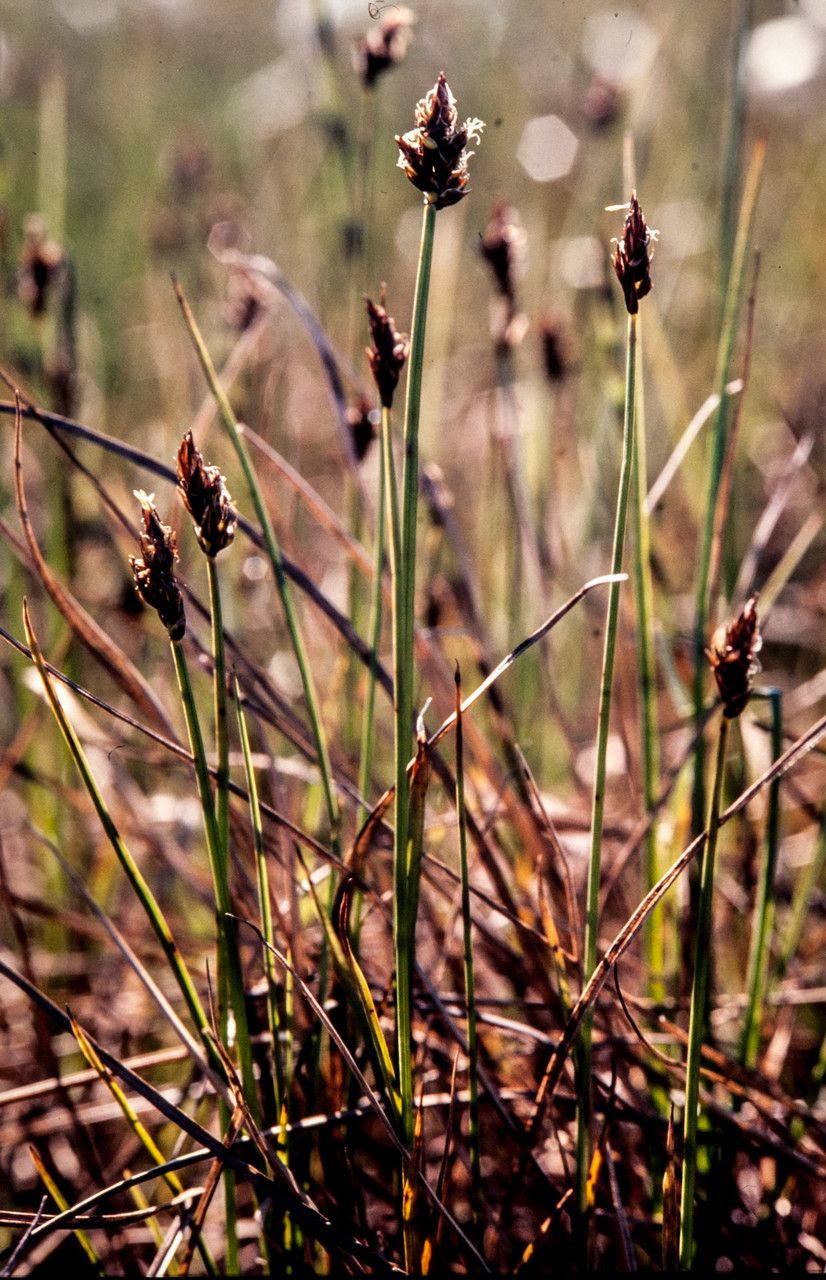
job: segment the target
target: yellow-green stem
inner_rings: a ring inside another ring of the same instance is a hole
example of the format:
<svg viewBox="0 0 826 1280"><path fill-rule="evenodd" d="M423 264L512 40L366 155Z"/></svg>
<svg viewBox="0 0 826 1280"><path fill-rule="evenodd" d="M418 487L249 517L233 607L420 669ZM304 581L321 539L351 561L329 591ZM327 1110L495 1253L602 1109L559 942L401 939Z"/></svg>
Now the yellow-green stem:
<svg viewBox="0 0 826 1280"><path fill-rule="evenodd" d="M694 1209L697 1161L697 1142L701 1053L709 987L714 875L729 722L724 716L720 724L713 786L708 819L706 842L701 864L699 905L695 946L694 973L691 997L688 1050L686 1070L681 1199L679 1261L681 1270L690 1271L694 1249Z"/></svg>
<svg viewBox="0 0 826 1280"><path fill-rule="evenodd" d="M610 584L601 679L592 803L591 839L586 898L585 933L583 951L583 983L588 981L596 967L599 918L599 896L605 800L607 749L620 597L620 582L615 581ZM633 455L636 384L637 316L630 314L628 318L623 436L619 486L614 530L611 573L621 574ZM587 1186L592 1146L592 1070L591 1015L584 1018L576 1059L578 1109L577 1122L577 1193L580 1216L584 1221L588 1200Z"/></svg>

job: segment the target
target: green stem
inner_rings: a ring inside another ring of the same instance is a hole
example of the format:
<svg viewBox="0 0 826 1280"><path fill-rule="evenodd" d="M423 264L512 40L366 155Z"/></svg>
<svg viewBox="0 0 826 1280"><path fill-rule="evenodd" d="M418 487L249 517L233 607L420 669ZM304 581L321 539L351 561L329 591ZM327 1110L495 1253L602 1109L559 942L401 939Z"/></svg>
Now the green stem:
<svg viewBox="0 0 826 1280"><path fill-rule="evenodd" d="M599 919L599 896L605 801L607 747L620 598L620 582L610 584L601 680L592 804L591 840L586 897L586 912L583 954L583 982L587 982L596 966ZM628 315L625 400L622 453L612 552L611 574L621 574L633 455L636 387L637 316ZM592 1138L592 1050L591 1039L592 1019L590 1015L583 1021L577 1058L578 1125L577 1130L577 1191L580 1216L584 1220L587 1210L587 1185L590 1166Z"/></svg>
<svg viewBox="0 0 826 1280"><path fill-rule="evenodd" d="M647 479L645 422L643 387L641 380L635 410L632 492L633 496L632 510L634 525L634 583L637 619L637 650L641 716L640 725L643 774L643 798L646 815L653 811L660 791L654 629L653 583L651 571L650 526L646 509ZM663 908L659 906L651 913L646 924L645 949L649 994L653 1000L661 1000L664 995L665 946ZM656 823L653 823L645 837L646 875L647 888L652 888L659 878Z"/></svg>
<svg viewBox="0 0 826 1280"><path fill-rule="evenodd" d="M779 986L785 976L788 966L797 950L809 910L812 895L817 886L821 884L826 866L826 813L821 818L820 827L811 859L805 868L800 874L796 883L783 942L778 959L773 985Z"/></svg>
<svg viewBox="0 0 826 1280"><path fill-rule="evenodd" d="M379 483L376 512L374 573L369 632L371 655L365 700L361 739L359 781L359 795L366 801L370 790L372 771L372 756L377 674L382 626L383 573L385 549L385 514L386 470L383 443L379 467ZM390 408L382 407L381 437L390 439ZM362 803L357 810L357 829L366 819L368 811Z"/></svg>
<svg viewBox="0 0 826 1280"><path fill-rule="evenodd" d="M713 430L713 439L705 510L699 557L699 568L695 609L693 711L695 731L699 734L704 710L705 662L704 654L713 586L711 575L716 510L730 417L730 398L726 393L731 370L746 279L747 251L763 166L765 145L759 142L755 148L744 190L729 274L717 361L716 388L719 398ZM692 830L695 835L701 830L705 814L705 742L700 736L696 752L692 802Z"/></svg>
<svg viewBox="0 0 826 1280"><path fill-rule="evenodd" d="M740 1062L749 1069L755 1066L759 1047L764 1003L768 980L769 949L775 917L774 884L779 842L780 796L780 779L776 778L770 783L766 836L749 955L747 984L748 1000L744 1018L740 1049ZM782 697L780 689L772 688L766 692L771 705L771 738L772 762L776 761L783 752Z"/></svg>
<svg viewBox="0 0 826 1280"><path fill-rule="evenodd" d="M694 974L691 997L688 1050L686 1070L679 1262L681 1271L690 1271L694 1247L694 1203L697 1165L697 1142L701 1054L709 987L714 875L729 720L723 716L720 725L714 779L708 819L707 837L702 859L700 878L700 895L695 948Z"/></svg>
<svg viewBox="0 0 826 1280"><path fill-rule="evenodd" d="M214 674L213 683L215 731L217 764L216 777L216 822L219 842L224 860L228 863L229 853L229 744L227 703L225 654L220 587L215 558L207 556L211 618Z"/></svg>
<svg viewBox="0 0 826 1280"><path fill-rule="evenodd" d="M478 1225L482 1219L482 1198L481 1159L477 1072L478 1052L475 988L465 805L463 727L461 705L461 690L459 670L457 665L456 678L456 802L459 836L466 1014L467 1024L469 1105L469 1140L471 1175L471 1199L474 1222Z"/></svg>
<svg viewBox="0 0 826 1280"><path fill-rule="evenodd" d="M404 1136L408 1145L412 1142L414 1110L410 1045L412 1032L410 977L412 971L410 954L404 954L408 938L412 944L416 934L408 917L410 907L407 882L408 829L410 791L407 767L411 752L413 713L416 534L419 472L418 449L427 306L436 214L435 205L425 202L420 251L415 290L405 413L401 516L397 540L394 529L391 562L393 568L395 727L394 942L396 977L396 1020L399 1081L404 1119ZM388 467L387 482L390 507L394 502L393 473ZM392 460L387 432L386 456Z"/></svg>
<svg viewBox="0 0 826 1280"><path fill-rule="evenodd" d="M243 977L229 883L228 863L220 842L209 772L199 719L182 642L173 639L170 643L195 767L197 784L215 896L219 967L219 993L225 984L235 1021L242 1081L253 1118L259 1122L257 1095L246 1012ZM225 1006L220 1009L221 1032L225 1037L227 1011Z"/></svg>
<svg viewBox="0 0 826 1280"><path fill-rule="evenodd" d="M263 534L299 672L315 744L330 827L333 852L339 854L340 813L334 786L332 768L312 672L305 647L278 543L262 494L249 452L242 438L238 423L190 308L177 282L175 288L184 319L191 336L209 387L214 398L224 427L234 447L244 474L250 496Z"/></svg>

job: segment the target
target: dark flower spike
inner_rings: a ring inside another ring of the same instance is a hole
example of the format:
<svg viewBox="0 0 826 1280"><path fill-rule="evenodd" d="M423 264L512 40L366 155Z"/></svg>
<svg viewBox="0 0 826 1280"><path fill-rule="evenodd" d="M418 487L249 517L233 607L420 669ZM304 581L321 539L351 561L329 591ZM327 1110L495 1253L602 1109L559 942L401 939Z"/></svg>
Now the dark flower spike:
<svg viewBox="0 0 826 1280"><path fill-rule="evenodd" d="M194 442L191 431L187 431L181 442L177 457L178 488L184 503L194 522L196 535L204 553L213 558L233 541L237 525L237 516L224 478L217 467L205 465L201 454Z"/></svg>
<svg viewBox="0 0 826 1280"><path fill-rule="evenodd" d="M716 630L705 652L714 675L723 705L723 714L728 720L738 717L748 703L752 690L753 677L761 669L756 656L760 650L762 643L756 606L757 596L752 596L747 601L739 617Z"/></svg>
<svg viewBox="0 0 826 1280"><path fill-rule="evenodd" d="M171 640L180 640L185 633L186 625L183 597L172 569L177 558L175 533L160 521L154 503L154 496L137 489L135 495L140 503L144 529L139 536L142 557L129 557L137 593L146 605L156 610L161 621L168 631Z"/></svg>
<svg viewBox="0 0 826 1280"><path fill-rule="evenodd" d="M652 246L660 233L649 229L638 201L636 191L632 191L622 239L612 241L615 247L610 259L623 290L628 313L634 315L639 311L639 301L651 292L650 263L653 252Z"/></svg>
<svg viewBox="0 0 826 1280"><path fill-rule="evenodd" d="M425 194L425 199L439 209L455 204L466 195L469 176L467 165L471 153L467 149L468 142L480 140L485 123L473 117L457 127L458 118L454 98L444 76L441 72L435 86L416 106L414 129L395 139L401 153L398 163L412 183Z"/></svg>
<svg viewBox="0 0 826 1280"><path fill-rule="evenodd" d="M412 36L412 25L416 17L410 8L396 6L393 10L385 15L377 25L373 27L365 37L355 42L353 54L354 66L366 89L372 89L382 74L402 62L407 52Z"/></svg>
<svg viewBox="0 0 826 1280"><path fill-rule="evenodd" d="M384 305L384 286L382 286L382 304L375 304L370 298L364 298L371 332L372 345L365 349L378 390L381 403L385 408L391 408L401 371L409 355L409 337L396 330L394 319L388 315Z"/></svg>
<svg viewBox="0 0 826 1280"><path fill-rule="evenodd" d="M501 201L493 206L488 224L481 237L480 252L493 273L498 291L511 305L515 305L516 296L515 289L516 272L525 244L525 233L516 210Z"/></svg>

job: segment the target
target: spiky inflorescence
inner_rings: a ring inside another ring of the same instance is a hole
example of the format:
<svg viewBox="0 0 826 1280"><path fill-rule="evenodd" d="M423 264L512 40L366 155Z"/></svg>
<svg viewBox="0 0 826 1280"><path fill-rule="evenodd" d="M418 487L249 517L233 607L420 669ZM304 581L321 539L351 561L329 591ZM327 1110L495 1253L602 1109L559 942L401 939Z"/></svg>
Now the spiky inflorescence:
<svg viewBox="0 0 826 1280"><path fill-rule="evenodd" d="M516 301L516 273L525 247L525 233L516 210L503 201L498 201L492 208L489 222L482 235L479 247L480 253L490 267L500 295L514 306Z"/></svg>
<svg viewBox="0 0 826 1280"><path fill-rule="evenodd" d="M360 396L356 402L347 407L347 419L353 450L357 461L362 464L376 436L376 423L378 415L371 401L364 396Z"/></svg>
<svg viewBox="0 0 826 1280"><path fill-rule="evenodd" d="M183 501L193 520L199 544L207 556L214 557L232 542L237 526L237 516L224 478L217 467L205 465L201 454L194 442L191 431L187 431L181 442L177 457L178 488Z"/></svg>
<svg viewBox="0 0 826 1280"><path fill-rule="evenodd" d="M141 557L129 557L137 593L144 603L155 610L172 640L180 640L186 632L186 622L183 598L173 571L174 564L177 559L175 532L161 522L154 504L154 496L137 489L135 495L140 503L144 529L139 535Z"/></svg>
<svg viewBox="0 0 826 1280"><path fill-rule="evenodd" d="M468 194L468 159L472 153L467 150L467 142L480 140L485 123L473 117L458 127L455 100L444 76L441 72L434 87L416 106L414 129L395 139L401 153L398 163L414 186L423 192L427 201L439 209L455 204Z"/></svg>
<svg viewBox="0 0 826 1280"><path fill-rule="evenodd" d="M756 656L760 650L762 643L756 606L757 596L750 596L738 618L716 629L706 654L714 675L723 705L723 714L728 720L739 716L748 702L752 689L753 677L760 669Z"/></svg>
<svg viewBox="0 0 826 1280"><path fill-rule="evenodd" d="M365 349L378 390L381 403L385 408L391 408L401 372L409 353L409 337L397 331L394 319L389 316L383 304L375 304L370 298L364 298L371 332L372 345ZM382 299L385 290L382 285Z"/></svg>
<svg viewBox="0 0 826 1280"><path fill-rule="evenodd" d="M405 7L395 7L393 11L385 15L377 25L363 38L355 42L353 54L354 66L366 89L372 89L382 74L400 63L406 55L412 36L412 25L415 20L413 11Z"/></svg>
<svg viewBox="0 0 826 1280"><path fill-rule="evenodd" d="M649 229L638 201L636 191L632 191L622 238L611 242L616 246L610 259L622 287L628 312L633 315L639 311L639 301L651 291L650 264L653 251L651 247L659 233Z"/></svg>

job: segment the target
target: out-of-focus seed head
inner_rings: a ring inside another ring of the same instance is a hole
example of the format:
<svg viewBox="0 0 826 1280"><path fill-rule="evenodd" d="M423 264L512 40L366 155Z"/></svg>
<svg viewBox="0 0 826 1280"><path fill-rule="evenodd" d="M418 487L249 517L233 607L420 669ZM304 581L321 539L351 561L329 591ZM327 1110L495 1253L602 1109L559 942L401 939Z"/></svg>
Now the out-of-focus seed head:
<svg viewBox="0 0 826 1280"><path fill-rule="evenodd" d="M40 214L30 214L24 222L24 241L17 278L17 293L19 299L34 317L44 315L49 297L64 270L66 261L63 249L55 241L48 238L45 221Z"/></svg>
<svg viewBox="0 0 826 1280"><path fill-rule="evenodd" d="M224 478L217 467L205 465L201 454L194 442L191 431L187 431L181 442L177 457L178 488L183 501L193 520L198 541L205 554L213 558L233 541L237 525L237 516Z"/></svg>
<svg viewBox="0 0 826 1280"><path fill-rule="evenodd" d="M371 402L365 396L360 398L347 408L347 420L350 431L353 450L358 463L363 462L376 436L376 428L377 412Z"/></svg>
<svg viewBox="0 0 826 1280"><path fill-rule="evenodd" d="M636 191L632 191L622 238L612 241L615 247L610 259L623 290L628 314L636 314L639 309L639 301L651 291L650 264L653 251L651 247L658 237L658 232L649 229L638 201Z"/></svg>
<svg viewBox="0 0 826 1280"><path fill-rule="evenodd" d="M752 691L753 676L761 669L757 657L762 643L756 606L757 596L751 596L739 616L716 630L705 652L714 675L723 705L723 715L730 720L739 716L747 704Z"/></svg>
<svg viewBox="0 0 826 1280"><path fill-rule="evenodd" d="M545 374L550 382L557 384L563 382L567 376L570 368L569 341L569 327L564 317L557 313L549 313L541 320L539 328Z"/></svg>
<svg viewBox="0 0 826 1280"><path fill-rule="evenodd" d="M183 598L173 571L174 564L177 559L175 532L161 522L154 504L154 496L137 489L135 495L141 506L143 530L139 535L141 557L130 557L135 589L144 603L155 610L172 640L180 640L186 632L186 622Z"/></svg>
<svg viewBox="0 0 826 1280"><path fill-rule="evenodd" d="M516 295L515 283L518 267L524 252L526 237L517 211L502 200L493 205L488 224L481 237L480 253L491 269L500 295L510 303L515 305Z"/></svg>
<svg viewBox="0 0 826 1280"><path fill-rule="evenodd" d="M382 303L376 305L370 298L365 298L372 343L365 351L377 386L381 403L385 408L391 408L401 372L409 353L409 337L397 331L394 319L389 316L384 305L384 286L382 285Z"/></svg>
<svg viewBox="0 0 826 1280"><path fill-rule="evenodd" d="M353 52L353 65L366 89L373 89L382 74L401 63L405 57L412 37L412 26L415 21L415 15L411 9L404 7L394 7L392 11L385 14L366 36L355 42Z"/></svg>
<svg viewBox="0 0 826 1280"><path fill-rule="evenodd" d="M480 119L470 118L459 127L454 99L443 72L433 88L415 107L415 128L395 139L400 151L398 163L412 184L424 193L426 201L441 209L456 203L468 194L468 161L473 152L467 150L468 142L480 140L484 124Z"/></svg>

